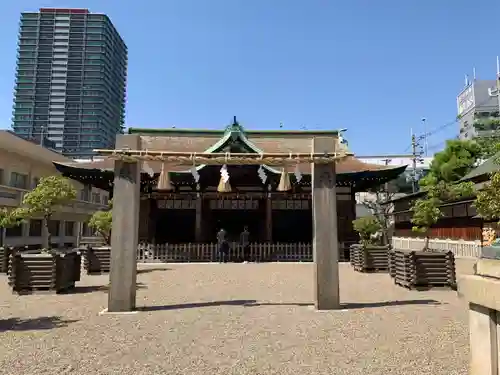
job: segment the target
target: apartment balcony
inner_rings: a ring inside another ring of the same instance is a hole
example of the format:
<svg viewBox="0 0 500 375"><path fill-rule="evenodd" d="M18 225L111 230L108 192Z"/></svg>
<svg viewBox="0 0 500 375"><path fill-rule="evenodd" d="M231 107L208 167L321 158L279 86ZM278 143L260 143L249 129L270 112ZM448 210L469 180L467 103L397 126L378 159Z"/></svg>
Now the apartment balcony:
<svg viewBox="0 0 500 375"><path fill-rule="evenodd" d="M78 199L62 207L57 211L63 214L68 213L80 215L92 215L95 211L108 209L108 204L95 203ZM4 207L13 208L21 206L24 195L31 190L13 187L4 185L0 185L0 207Z"/></svg>

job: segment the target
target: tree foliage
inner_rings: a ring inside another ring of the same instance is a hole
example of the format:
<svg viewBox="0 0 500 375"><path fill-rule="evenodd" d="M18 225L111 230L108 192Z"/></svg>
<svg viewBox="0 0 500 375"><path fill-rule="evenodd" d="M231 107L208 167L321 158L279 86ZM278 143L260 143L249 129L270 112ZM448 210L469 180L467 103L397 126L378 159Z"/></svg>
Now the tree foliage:
<svg viewBox="0 0 500 375"><path fill-rule="evenodd" d="M500 220L500 170L491 174L489 182L485 184L485 185L477 194L476 200L474 204L479 216L487 220ZM496 164L500 164L500 157L498 157L494 160Z"/></svg>
<svg viewBox="0 0 500 375"><path fill-rule="evenodd" d="M448 140L444 150L435 154L429 170L428 174L420 180L420 186L424 189L431 186L434 186L441 181L449 183L455 182L459 180L472 170L475 166L478 159L482 157L482 153L480 145L476 141L462 140Z"/></svg>
<svg viewBox="0 0 500 375"><path fill-rule="evenodd" d="M477 161L481 156L481 150L477 142L471 141L451 140L447 142L446 149L435 155L428 174L419 181L422 189L426 193L425 197L415 201L411 208L413 213L412 220L413 225L412 230L419 232L426 233L432 225L436 223L443 215L440 207L443 203L456 200L467 197L473 197L475 194L473 182L460 182L458 181L473 169ZM427 235L424 249L427 249L429 240Z"/></svg>
<svg viewBox="0 0 500 375"><path fill-rule="evenodd" d="M362 243L367 244L372 243L372 236L381 230L381 226L379 220L374 216L368 216L362 217L357 219L353 221L353 226L354 230L358 232Z"/></svg>
<svg viewBox="0 0 500 375"><path fill-rule="evenodd" d="M110 240L112 225L112 202L110 201L109 205L109 209L104 211L96 211L91 218L89 222L89 226L94 229L97 233L103 237L107 244L110 244Z"/></svg>
<svg viewBox="0 0 500 375"><path fill-rule="evenodd" d="M22 215L22 211L17 209L12 209L10 210L6 208L2 208L1 210L0 208L0 228L8 228L15 227L23 223L25 217L26 216Z"/></svg>
<svg viewBox="0 0 500 375"><path fill-rule="evenodd" d="M499 153L500 151L500 135L489 137L479 137L474 141L479 145L481 152L480 159L487 159Z"/></svg>
<svg viewBox="0 0 500 375"><path fill-rule="evenodd" d="M69 203L76 198L76 190L69 179L59 176L50 176L41 178L37 186L30 192L25 195L23 201L23 207L17 211L25 216L34 217L42 216L43 224L42 238L43 240L43 248L50 249L50 242L49 221L54 212L60 207Z"/></svg>

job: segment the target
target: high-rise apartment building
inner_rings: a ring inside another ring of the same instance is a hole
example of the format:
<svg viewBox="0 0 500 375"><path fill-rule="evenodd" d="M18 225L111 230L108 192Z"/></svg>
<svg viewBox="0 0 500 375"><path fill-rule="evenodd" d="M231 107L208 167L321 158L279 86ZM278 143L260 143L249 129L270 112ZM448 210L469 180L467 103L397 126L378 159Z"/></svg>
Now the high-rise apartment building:
<svg viewBox="0 0 500 375"><path fill-rule="evenodd" d="M124 122L127 67L127 47L108 17L103 14L94 14L85 9L40 9L40 12L26 12L21 14L13 119L13 131L23 138L38 140L41 144L44 138L48 139L55 150L67 156L81 158L92 156L92 150L96 148L114 148L116 134L122 132Z"/></svg>
<svg viewBox="0 0 500 375"><path fill-rule="evenodd" d="M499 129L496 128L494 121L490 121L491 118L498 117L499 109L498 89L496 80L474 80L467 84L457 98L458 114L460 129L460 139L471 139L477 137L497 135Z"/></svg>

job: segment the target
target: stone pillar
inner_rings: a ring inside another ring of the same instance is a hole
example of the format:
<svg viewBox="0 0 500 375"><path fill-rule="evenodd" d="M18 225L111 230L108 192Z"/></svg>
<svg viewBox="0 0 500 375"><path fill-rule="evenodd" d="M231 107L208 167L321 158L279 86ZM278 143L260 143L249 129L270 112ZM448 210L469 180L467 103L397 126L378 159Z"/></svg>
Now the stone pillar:
<svg viewBox="0 0 500 375"><path fill-rule="evenodd" d="M203 199L200 194L196 199L195 206L196 204L195 210L196 208L195 219L195 242L199 243L204 241L203 240L203 230L202 226L203 220Z"/></svg>
<svg viewBox="0 0 500 375"><path fill-rule="evenodd" d="M458 290L459 296L465 298L469 303L470 354L471 352L469 371L469 375L497 375L500 373L499 358L499 343L500 335L499 331L500 315L500 260L484 259L479 259L476 265L476 274L461 276L458 280Z"/></svg>
<svg viewBox="0 0 500 375"><path fill-rule="evenodd" d="M315 271L314 289L315 293L315 307L319 310L330 310L340 308L339 283L339 259L336 198L336 181L335 162L328 164L312 164L312 201L313 223L313 255ZM336 138L330 137L319 137L313 139L313 153L335 153Z"/></svg>
<svg viewBox="0 0 500 375"><path fill-rule="evenodd" d="M113 213L113 227L111 241L111 254L110 287L108 297L108 312L128 312L136 309L136 299L137 255L140 199L140 162L128 163L116 160L114 170ZM130 148L132 150L140 149L140 137L136 135L117 135L116 149Z"/></svg>

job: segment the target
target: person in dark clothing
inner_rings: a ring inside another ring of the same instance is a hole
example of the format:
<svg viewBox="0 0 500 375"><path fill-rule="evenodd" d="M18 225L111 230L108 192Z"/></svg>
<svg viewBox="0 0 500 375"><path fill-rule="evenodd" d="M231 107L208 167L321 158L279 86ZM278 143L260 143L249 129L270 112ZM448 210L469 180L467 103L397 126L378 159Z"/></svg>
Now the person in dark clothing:
<svg viewBox="0 0 500 375"><path fill-rule="evenodd" d="M240 237L240 245L242 246L243 250L244 262L249 262L250 260L250 247L249 238L250 234L247 226L245 226L243 232L241 232Z"/></svg>
<svg viewBox="0 0 500 375"><path fill-rule="evenodd" d="M229 249L229 245L227 241L227 234L226 232L222 227L217 234L218 250L218 261L226 263L228 260Z"/></svg>

